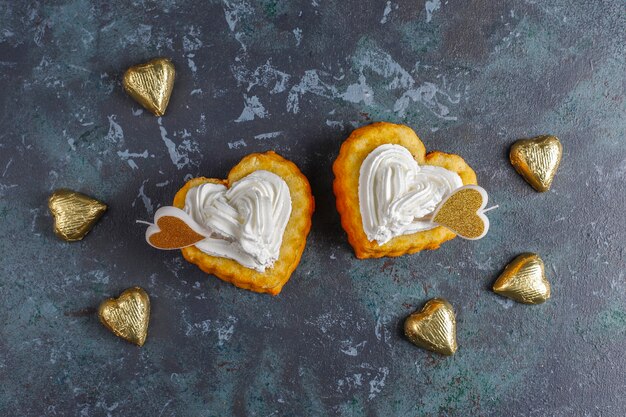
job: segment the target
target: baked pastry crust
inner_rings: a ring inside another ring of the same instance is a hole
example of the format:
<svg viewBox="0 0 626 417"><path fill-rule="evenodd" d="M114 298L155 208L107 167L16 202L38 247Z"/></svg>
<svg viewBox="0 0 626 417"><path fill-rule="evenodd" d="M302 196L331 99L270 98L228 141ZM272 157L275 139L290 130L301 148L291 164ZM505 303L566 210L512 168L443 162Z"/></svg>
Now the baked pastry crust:
<svg viewBox="0 0 626 417"><path fill-rule="evenodd" d="M262 273L243 266L231 259L211 256L192 246L181 249L183 255L186 260L195 264L207 273L212 274L239 287L257 292L277 295L288 280L298 264L306 244L306 239L311 227L311 219L314 208L314 200L308 180L300 171L294 163L269 150L265 153L254 153L245 157L231 169L226 180L199 177L192 179L185 184L175 195L173 206L183 209L185 205L185 197L190 188L206 183L222 184L228 187L235 182L255 171L262 170L269 171L279 176L285 181L289 188L292 205L292 211L284 232L279 257L271 268Z"/></svg>
<svg viewBox="0 0 626 417"><path fill-rule="evenodd" d="M454 238L456 234L441 226L425 231L395 237L381 246L375 241L370 242L363 229L358 194L360 168L365 158L377 147L384 144L396 144L406 147L420 165L432 165L445 168L458 174L464 185L477 184L476 174L472 169L460 156L436 151L426 153L425 146L413 130L407 126L383 122L378 122L354 130L347 140L343 142L338 156L333 165L334 179L333 188L342 226L346 232L357 257L361 259L400 256L414 253L427 249L438 249L442 243Z"/></svg>

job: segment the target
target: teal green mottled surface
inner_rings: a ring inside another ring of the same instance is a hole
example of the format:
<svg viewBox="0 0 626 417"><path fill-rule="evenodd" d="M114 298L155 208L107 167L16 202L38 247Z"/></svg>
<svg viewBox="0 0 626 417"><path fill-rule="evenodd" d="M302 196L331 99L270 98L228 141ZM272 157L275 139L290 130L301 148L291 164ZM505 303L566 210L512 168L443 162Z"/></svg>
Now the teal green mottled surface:
<svg viewBox="0 0 626 417"><path fill-rule="evenodd" d="M626 416L626 225L625 220L626 138L626 4L622 1L446 1L248 0L0 1L0 416ZM356 261L340 226L331 189L331 166L341 143L353 128L379 119L408 124L416 130L428 148L460 154L475 168L480 183L500 209L488 213L493 227L486 238L475 243L457 239L434 251L393 259ZM149 220L160 205L167 205L186 179L197 176L222 177L243 155L272 148L297 163L309 178L318 203L313 228L300 266L279 296L257 295L226 284L186 263L177 252L159 252L146 245L138 219ZM459 351L449 358L419 350L402 337L402 319L433 297L445 297L456 307ZM99 323L94 311L100 301L136 284L146 289L152 298L152 318L146 345L141 349L113 336ZM171 104L163 118L152 117L124 94L120 80L127 67L157 56L170 57L178 68ZM60 186L79 190L105 201L111 208L83 242L69 244L56 239L46 204L48 195ZM564 144L563 162L550 192L537 194L513 171L506 156L512 141L541 134L556 134ZM508 260L525 251L539 252L545 261L554 296L540 306L519 305L491 293L490 286Z"/></svg>

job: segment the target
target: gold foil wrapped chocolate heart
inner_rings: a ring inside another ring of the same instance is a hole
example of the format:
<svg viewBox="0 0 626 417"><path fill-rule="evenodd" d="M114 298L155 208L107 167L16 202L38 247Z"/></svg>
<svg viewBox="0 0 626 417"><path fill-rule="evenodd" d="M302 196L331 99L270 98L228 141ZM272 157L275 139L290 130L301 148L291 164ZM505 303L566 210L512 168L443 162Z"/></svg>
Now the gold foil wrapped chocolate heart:
<svg viewBox="0 0 626 417"><path fill-rule="evenodd" d="M54 232L61 238L67 241L75 241L83 239L107 209L107 205L97 200L87 196L81 193L66 189L58 189L49 198L48 203L49 209L54 218Z"/></svg>
<svg viewBox="0 0 626 417"><path fill-rule="evenodd" d="M137 345L142 346L145 341L147 336L150 313L150 302L148 294L141 287L134 287L126 290L116 299L107 299L100 304L98 311L99 318L103 325L117 336Z"/></svg>
<svg viewBox="0 0 626 417"><path fill-rule="evenodd" d="M454 310L450 303L443 299L437 298L429 300L420 312L415 312L406 318L404 325L405 336L414 344L422 348L445 355L452 355L457 351L456 332L456 322Z"/></svg>
<svg viewBox="0 0 626 417"><path fill-rule="evenodd" d="M167 108L173 87L175 76L175 70L174 66L170 60L166 58L158 58L145 63L134 66L128 69L124 75L123 80L123 85L126 92L144 107L153 113L157 116L163 116Z"/></svg>
<svg viewBox="0 0 626 417"><path fill-rule="evenodd" d="M537 254L531 253L525 253L518 256L511 262L507 265L502 273L493 285L493 291L521 303L532 304L539 304L544 302L550 298L551 289L548 281L545 276L545 269L543 261Z"/></svg>
<svg viewBox="0 0 626 417"><path fill-rule="evenodd" d="M554 136L541 136L531 139L519 140L512 145L509 156L511 163L519 174L538 192L544 192L549 190L561 160L562 152L562 146L558 138Z"/></svg>

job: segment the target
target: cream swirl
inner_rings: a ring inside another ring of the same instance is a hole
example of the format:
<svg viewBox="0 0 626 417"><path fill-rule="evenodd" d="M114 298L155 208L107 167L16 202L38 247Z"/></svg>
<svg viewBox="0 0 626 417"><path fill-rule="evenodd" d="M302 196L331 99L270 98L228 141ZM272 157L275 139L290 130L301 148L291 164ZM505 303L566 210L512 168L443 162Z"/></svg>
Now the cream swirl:
<svg viewBox="0 0 626 417"><path fill-rule="evenodd" d="M382 245L397 236L428 230L435 227L431 221L431 216L438 204L454 190L462 186L462 181L458 174L444 168L430 165L418 165L409 151L403 146L392 144L384 144L373 150L364 160L360 169L358 192L363 228L368 239Z"/></svg>
<svg viewBox="0 0 626 417"><path fill-rule="evenodd" d="M291 198L288 186L281 177L268 171L260 170L254 172L234 183L228 189L222 184L205 183L187 190L184 211L208 231L207 238L195 244L198 249L210 255L232 259L244 266L262 272L273 264L278 259L284 232L292 211Z"/></svg>

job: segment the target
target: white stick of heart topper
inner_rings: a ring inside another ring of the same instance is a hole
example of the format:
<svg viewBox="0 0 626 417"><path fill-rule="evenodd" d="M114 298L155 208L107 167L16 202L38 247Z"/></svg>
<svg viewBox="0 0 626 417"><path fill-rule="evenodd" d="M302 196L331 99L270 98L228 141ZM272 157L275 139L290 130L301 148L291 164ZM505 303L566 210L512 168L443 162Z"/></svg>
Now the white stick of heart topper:
<svg viewBox="0 0 626 417"><path fill-rule="evenodd" d="M432 217L432 222L449 229L464 239L475 240L480 239L487 234L489 227L489 220L484 213L499 206L495 206L485 209L488 199L487 193L482 187L474 185L468 185L459 188L443 200L435 210Z"/></svg>
<svg viewBox="0 0 626 417"><path fill-rule="evenodd" d="M193 245L203 240L208 236L208 232L189 215L184 211L178 208L171 206L165 206L158 209L155 214L154 220L154 224L139 220L135 222L149 225L145 233L146 241L152 246L158 249L168 250L179 249Z"/></svg>

